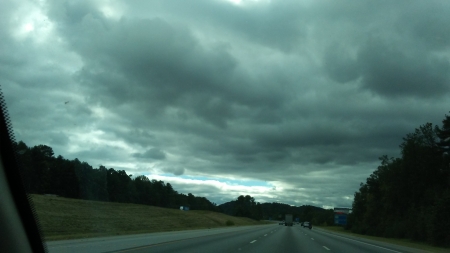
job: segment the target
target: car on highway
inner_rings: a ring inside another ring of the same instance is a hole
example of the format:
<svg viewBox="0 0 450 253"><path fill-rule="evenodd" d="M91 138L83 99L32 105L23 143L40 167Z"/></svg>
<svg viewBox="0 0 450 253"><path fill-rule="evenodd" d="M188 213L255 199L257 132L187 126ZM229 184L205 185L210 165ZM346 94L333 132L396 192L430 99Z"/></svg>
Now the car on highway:
<svg viewBox="0 0 450 253"><path fill-rule="evenodd" d="M312 226L311 222L303 222L302 226L306 228L310 228L311 230Z"/></svg>

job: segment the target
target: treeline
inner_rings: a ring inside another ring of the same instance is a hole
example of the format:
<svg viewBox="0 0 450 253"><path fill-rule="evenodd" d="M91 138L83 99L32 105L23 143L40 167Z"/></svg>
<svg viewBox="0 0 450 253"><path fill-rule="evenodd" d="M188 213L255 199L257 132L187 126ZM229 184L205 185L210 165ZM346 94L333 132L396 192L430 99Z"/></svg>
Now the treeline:
<svg viewBox="0 0 450 253"><path fill-rule="evenodd" d="M170 183L165 183L159 180L151 180L142 175L134 177L128 174L123 170L108 169L102 165L98 168L94 168L86 162L81 162L77 159L71 160L65 159L60 155L55 157L51 147L44 145L39 145L29 148L24 142L20 141L15 146L24 185L27 192L33 194L53 194L64 197L80 199L141 204L172 208L178 208L181 206L188 206L192 210L203 210L220 211L216 204L203 197L197 197L190 193L186 195L178 192L173 189Z"/></svg>
<svg viewBox="0 0 450 253"><path fill-rule="evenodd" d="M386 237L407 238L418 241L425 241L435 245L450 246L450 158L449 154L450 148L450 117L446 115L442 127L434 126L430 123L421 126L405 136L401 145L401 158L395 158L381 157L381 164L370 176L355 194L352 213L349 217L347 228L357 233Z"/></svg>
<svg viewBox="0 0 450 253"><path fill-rule="evenodd" d="M269 220L277 220L281 221L285 219L285 214L293 214L294 219L299 217L299 221L309 221L313 223L313 225L333 225L334 219L334 214L333 210L327 210L322 208L311 206L299 206L299 207L281 203L263 203L255 202L254 198L249 195L244 196L240 195L236 200L225 203L219 206L223 213L230 215L242 217L246 217L258 220L262 219Z"/></svg>
<svg viewBox="0 0 450 253"><path fill-rule="evenodd" d="M224 213L230 215L240 217L245 217L250 218L255 220L259 220L263 219L263 215L261 205L258 201L257 203L254 198L249 195L244 196L242 195L235 200L219 205L220 210Z"/></svg>
<svg viewBox="0 0 450 253"><path fill-rule="evenodd" d="M293 214L294 219L298 217L300 222L308 221L315 225L320 225L329 226L334 225L334 213L333 209L325 209L309 205L297 206L291 206L287 204L279 203L263 203L262 207L265 218L271 218L275 220L285 220L285 214Z"/></svg>

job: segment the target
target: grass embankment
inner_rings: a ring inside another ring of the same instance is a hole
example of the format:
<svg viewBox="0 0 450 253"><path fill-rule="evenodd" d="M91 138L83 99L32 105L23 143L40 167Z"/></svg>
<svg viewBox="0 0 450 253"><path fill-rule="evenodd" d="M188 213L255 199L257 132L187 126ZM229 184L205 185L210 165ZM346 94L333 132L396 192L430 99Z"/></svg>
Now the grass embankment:
<svg viewBox="0 0 450 253"><path fill-rule="evenodd" d="M379 237L371 236L356 234L344 229L343 227L331 226L317 226L320 228L327 230L331 232L339 233L344 235L348 235L361 238L382 242L394 244L407 247L414 248L427 251L439 253L450 253L450 249L448 248L434 247L427 244L418 242L414 242L408 239L399 239Z"/></svg>
<svg viewBox="0 0 450 253"><path fill-rule="evenodd" d="M265 222L259 222L248 218L234 217L220 213L208 211L182 211L175 209L170 209L144 205L93 201L38 195L31 195L38 217L45 240L57 240L104 236L132 234L171 231L208 228L225 227L228 221L237 226L265 224Z"/></svg>

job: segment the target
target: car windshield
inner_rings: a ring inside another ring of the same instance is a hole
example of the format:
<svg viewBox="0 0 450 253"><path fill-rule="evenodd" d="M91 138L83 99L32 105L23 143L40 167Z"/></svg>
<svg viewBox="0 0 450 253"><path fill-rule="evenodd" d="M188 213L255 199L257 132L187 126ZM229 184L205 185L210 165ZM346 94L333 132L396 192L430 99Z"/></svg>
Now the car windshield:
<svg viewBox="0 0 450 253"><path fill-rule="evenodd" d="M410 240L441 247L450 246L450 162L448 154L450 143L450 42L450 1L413 1L209 0L187 1L63 0L5 0L0 3L0 81L15 139L14 143L24 186L33 203L44 241L52 252L58 250L55 243L67 240L210 229L244 229L247 225L267 229L260 238L279 233L314 233L330 227L357 234ZM272 251L256 236L243 237L250 246L228 245L233 250L242 249ZM191 250L209 250L200 240ZM111 251L123 248L92 248L92 251ZM315 226L311 232L299 225ZM143 246L137 242L125 248ZM334 246L316 244L322 249ZM301 248L286 248L287 252ZM289 237L280 235L278 241Z"/></svg>

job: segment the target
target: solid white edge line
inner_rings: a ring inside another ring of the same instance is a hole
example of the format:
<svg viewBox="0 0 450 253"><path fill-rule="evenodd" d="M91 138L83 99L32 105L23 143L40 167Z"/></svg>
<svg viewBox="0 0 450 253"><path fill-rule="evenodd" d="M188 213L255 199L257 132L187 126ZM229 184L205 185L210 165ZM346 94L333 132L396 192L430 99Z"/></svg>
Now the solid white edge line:
<svg viewBox="0 0 450 253"><path fill-rule="evenodd" d="M349 240L357 242L368 245L379 248L393 252L399 253L403 253L402 252L393 250L379 246L373 244L367 243L360 241L352 239L337 235L334 234L321 231L321 232L329 234L334 236L343 238Z"/></svg>
<svg viewBox="0 0 450 253"><path fill-rule="evenodd" d="M249 243L253 243L257 241L258 240L254 240Z"/></svg>
<svg viewBox="0 0 450 253"><path fill-rule="evenodd" d="M325 246L322 247L326 249L327 250L331 250Z"/></svg>

